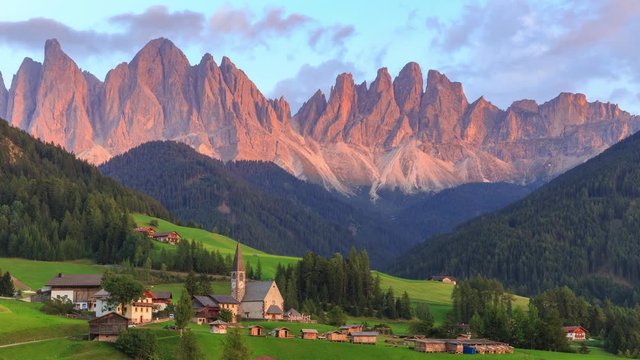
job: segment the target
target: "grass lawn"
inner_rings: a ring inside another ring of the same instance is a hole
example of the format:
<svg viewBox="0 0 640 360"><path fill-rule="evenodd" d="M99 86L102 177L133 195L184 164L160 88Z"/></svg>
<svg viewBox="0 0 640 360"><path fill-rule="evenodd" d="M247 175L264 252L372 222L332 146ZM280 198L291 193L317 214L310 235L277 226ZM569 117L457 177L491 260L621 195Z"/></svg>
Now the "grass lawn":
<svg viewBox="0 0 640 360"><path fill-rule="evenodd" d="M225 236L200 229L179 226L164 220L141 214L133 214L134 219L139 226L148 226L151 220L156 220L159 225L157 229L159 232L176 231L184 238L201 242L208 250L217 250L223 255L230 254L232 257L235 252L236 241ZM295 257L272 255L241 244L241 248L243 253L245 264L251 263L253 267L257 266L258 259L260 259L264 278L273 278L278 264L287 265L297 263L300 259ZM175 249L173 245L159 244L163 247L169 249Z"/></svg>
<svg viewBox="0 0 640 360"><path fill-rule="evenodd" d="M81 340L59 339L55 340L47 341L37 343L27 344L5 348L0 348L0 360L27 359L73 359L80 360L84 359L88 360L101 359L129 359L126 356L114 348L111 344L100 342L92 342Z"/></svg>
<svg viewBox="0 0 640 360"><path fill-rule="evenodd" d="M168 283L164 284L161 284L150 286L149 287L151 291L167 291L172 292L173 298L173 303L177 304L180 299L182 290L185 284L182 283ZM216 281L212 282L212 290L214 294L221 294L225 295L231 293L230 282L229 280L225 280L221 281Z"/></svg>
<svg viewBox="0 0 640 360"><path fill-rule="evenodd" d="M47 315L40 311L42 304L33 304L15 300L0 300L0 345L43 339L88 333L88 325L86 320L75 320L57 316Z"/></svg>
<svg viewBox="0 0 640 360"><path fill-rule="evenodd" d="M34 290L39 289L59 273L70 274L96 274L103 273L107 267L94 264L87 260L61 262L51 261L39 261L16 258L4 258L0 257L0 268L3 272L8 271L14 276Z"/></svg>

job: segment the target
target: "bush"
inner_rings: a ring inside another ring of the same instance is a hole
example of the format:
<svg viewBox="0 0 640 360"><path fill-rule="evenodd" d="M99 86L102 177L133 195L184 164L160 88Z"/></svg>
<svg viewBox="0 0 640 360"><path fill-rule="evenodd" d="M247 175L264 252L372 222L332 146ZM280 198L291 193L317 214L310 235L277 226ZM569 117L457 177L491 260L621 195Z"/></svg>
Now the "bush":
<svg viewBox="0 0 640 360"><path fill-rule="evenodd" d="M328 313L327 320L328 324L336 326L340 326L345 324L347 319L347 315L346 314L340 306L334 306Z"/></svg>
<svg viewBox="0 0 640 360"><path fill-rule="evenodd" d="M46 301L41 309L45 313L51 315L64 315L78 313L78 311L74 309L74 304L70 301L66 299L55 299Z"/></svg>
<svg viewBox="0 0 640 360"><path fill-rule="evenodd" d="M233 313L228 309L221 309L218 315L218 319L225 322L229 323L233 322Z"/></svg>
<svg viewBox="0 0 640 360"><path fill-rule="evenodd" d="M156 351L157 346L157 342L155 334L147 330L129 330L120 334L115 344L118 349L130 357L137 360L153 360L160 359Z"/></svg>

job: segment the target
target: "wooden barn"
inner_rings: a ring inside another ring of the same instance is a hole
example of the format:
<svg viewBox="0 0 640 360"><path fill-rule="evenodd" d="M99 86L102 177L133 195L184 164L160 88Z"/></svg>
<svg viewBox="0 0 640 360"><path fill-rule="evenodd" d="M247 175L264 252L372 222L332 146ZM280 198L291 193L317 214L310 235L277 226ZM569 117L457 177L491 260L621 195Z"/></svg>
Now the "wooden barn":
<svg viewBox="0 0 640 360"><path fill-rule="evenodd" d="M318 337L318 331L315 329L301 329L300 331L302 340L303 339L310 340L316 340Z"/></svg>
<svg viewBox="0 0 640 360"><path fill-rule="evenodd" d="M112 312L89 321L89 340L115 342L121 332L126 331L128 326L129 320L123 316L113 312Z"/></svg>
<svg viewBox="0 0 640 360"><path fill-rule="evenodd" d="M209 322L210 329L210 333L215 334L227 334L227 329L228 325L225 321L217 320L210 323Z"/></svg>
<svg viewBox="0 0 640 360"><path fill-rule="evenodd" d="M249 330L249 335L252 336L264 336L264 329L262 326L258 325L253 325L248 328Z"/></svg>
<svg viewBox="0 0 640 360"><path fill-rule="evenodd" d="M152 238L153 237L155 233L155 229L152 227L138 227L134 229L134 231L142 234L150 238Z"/></svg>
<svg viewBox="0 0 640 360"><path fill-rule="evenodd" d="M346 325L342 326L339 328L342 333L348 335L349 335L354 332L363 332L363 325L359 324L349 324L351 325Z"/></svg>
<svg viewBox="0 0 640 360"><path fill-rule="evenodd" d="M280 327L282 328L274 328L271 332L272 336L276 337L277 338L289 338L290 336L290 331L289 329L285 327Z"/></svg>
<svg viewBox="0 0 640 360"><path fill-rule="evenodd" d="M464 346L461 340L451 340L446 343L446 351L451 354L462 354L464 349Z"/></svg>
<svg viewBox="0 0 640 360"><path fill-rule="evenodd" d="M377 340L378 333L373 331L368 331L366 332L354 332L349 335L353 344L368 344L375 345Z"/></svg>
<svg viewBox="0 0 640 360"><path fill-rule="evenodd" d="M447 343L445 340L433 339L415 339L414 344L414 350L419 352L432 353L442 353L446 352L447 348Z"/></svg>
<svg viewBox="0 0 640 360"><path fill-rule="evenodd" d="M339 331L335 330L325 333L325 336L326 340L333 342L347 342L347 335Z"/></svg>
<svg viewBox="0 0 640 360"><path fill-rule="evenodd" d="M438 275L436 276L431 276L430 279L432 281L436 281L441 282L447 284L456 285L457 283L456 277L443 275Z"/></svg>
<svg viewBox="0 0 640 360"><path fill-rule="evenodd" d="M175 231L169 231L171 232L156 233L152 235L153 239L161 242L170 244L175 245L181 241L181 237L180 234Z"/></svg>

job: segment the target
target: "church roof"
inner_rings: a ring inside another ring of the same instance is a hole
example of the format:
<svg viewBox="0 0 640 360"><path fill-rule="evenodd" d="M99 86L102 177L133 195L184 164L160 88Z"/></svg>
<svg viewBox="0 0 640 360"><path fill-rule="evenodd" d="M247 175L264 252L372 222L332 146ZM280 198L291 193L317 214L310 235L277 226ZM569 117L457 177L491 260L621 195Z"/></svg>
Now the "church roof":
<svg viewBox="0 0 640 360"><path fill-rule="evenodd" d="M236 250L232 267L232 271L246 271L245 268L244 261L243 263L243 258L240 247L238 241L236 248Z"/></svg>
<svg viewBox="0 0 640 360"><path fill-rule="evenodd" d="M275 305L270 305L266 312L268 314L282 314L283 312L281 308L279 306Z"/></svg>
<svg viewBox="0 0 640 360"><path fill-rule="evenodd" d="M208 296L202 296L196 295L192 297L199 302L203 307L217 307L218 305L215 301Z"/></svg>
<svg viewBox="0 0 640 360"><path fill-rule="evenodd" d="M263 301L274 283L274 281L250 281L246 283L246 287L245 294L242 300L243 302L252 301Z"/></svg>

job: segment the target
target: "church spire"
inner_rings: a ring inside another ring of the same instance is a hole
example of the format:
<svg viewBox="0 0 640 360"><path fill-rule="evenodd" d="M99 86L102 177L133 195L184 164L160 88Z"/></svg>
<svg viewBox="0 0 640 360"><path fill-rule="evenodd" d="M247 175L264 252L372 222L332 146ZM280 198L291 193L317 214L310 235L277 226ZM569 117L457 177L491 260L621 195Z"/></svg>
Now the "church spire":
<svg viewBox="0 0 640 360"><path fill-rule="evenodd" d="M243 261L243 257L241 251L241 249L238 241L236 248L233 265L232 267L233 271L238 272L240 271L245 272L245 266Z"/></svg>

